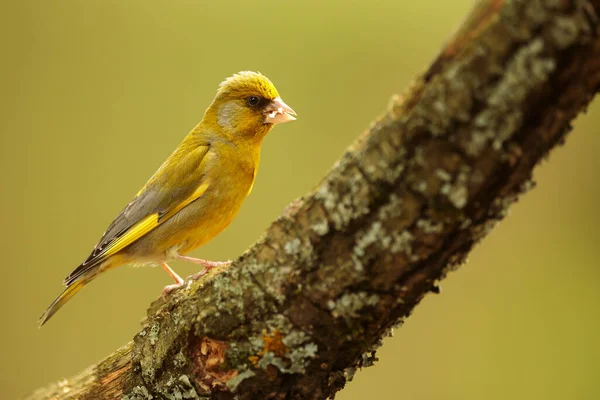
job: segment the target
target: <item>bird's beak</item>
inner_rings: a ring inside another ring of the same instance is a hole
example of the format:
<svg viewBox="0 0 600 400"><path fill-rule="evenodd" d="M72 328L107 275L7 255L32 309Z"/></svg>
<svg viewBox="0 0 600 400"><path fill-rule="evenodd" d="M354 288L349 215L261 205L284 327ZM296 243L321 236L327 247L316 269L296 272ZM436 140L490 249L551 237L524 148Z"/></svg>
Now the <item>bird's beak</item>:
<svg viewBox="0 0 600 400"><path fill-rule="evenodd" d="M283 123L295 120L297 115L295 111L281 100L281 98L277 97L268 104L265 109L265 123L276 124Z"/></svg>

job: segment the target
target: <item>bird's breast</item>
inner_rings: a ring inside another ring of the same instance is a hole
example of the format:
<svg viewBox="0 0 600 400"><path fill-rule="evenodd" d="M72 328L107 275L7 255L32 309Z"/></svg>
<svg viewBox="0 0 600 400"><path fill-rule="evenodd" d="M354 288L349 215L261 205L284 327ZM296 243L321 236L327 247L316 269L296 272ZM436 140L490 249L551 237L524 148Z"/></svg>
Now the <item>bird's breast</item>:
<svg viewBox="0 0 600 400"><path fill-rule="evenodd" d="M169 246L177 247L180 254L185 254L206 243L223 231L233 220L237 214L243 202L251 190L256 177L257 164L247 163L242 163L228 166L218 173L206 177L210 182L209 187L201 197L183 209L175 217L177 225L183 228L169 240Z"/></svg>

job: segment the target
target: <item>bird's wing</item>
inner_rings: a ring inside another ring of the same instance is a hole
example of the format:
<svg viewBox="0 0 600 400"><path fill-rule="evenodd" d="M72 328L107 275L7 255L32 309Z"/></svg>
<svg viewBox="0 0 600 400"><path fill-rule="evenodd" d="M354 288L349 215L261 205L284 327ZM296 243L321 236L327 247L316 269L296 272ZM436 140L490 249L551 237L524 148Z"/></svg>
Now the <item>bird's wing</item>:
<svg viewBox="0 0 600 400"><path fill-rule="evenodd" d="M136 196L115 219L104 234L88 258L64 280L65 285L69 285L101 263L133 243L151 231L185 207L197 199L207 190L210 183L205 178L205 169L203 161L209 149L209 144L195 146L192 150L181 148L171 155Z"/></svg>

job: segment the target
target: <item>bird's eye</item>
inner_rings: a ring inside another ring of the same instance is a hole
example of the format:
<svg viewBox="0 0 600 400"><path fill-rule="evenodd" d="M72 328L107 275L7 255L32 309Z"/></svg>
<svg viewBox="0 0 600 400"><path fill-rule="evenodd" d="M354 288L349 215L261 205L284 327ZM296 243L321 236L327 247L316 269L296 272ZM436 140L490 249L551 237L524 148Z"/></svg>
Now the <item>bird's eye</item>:
<svg viewBox="0 0 600 400"><path fill-rule="evenodd" d="M247 104L252 107L254 107L258 106L260 102L260 98L257 96L251 96L247 98Z"/></svg>

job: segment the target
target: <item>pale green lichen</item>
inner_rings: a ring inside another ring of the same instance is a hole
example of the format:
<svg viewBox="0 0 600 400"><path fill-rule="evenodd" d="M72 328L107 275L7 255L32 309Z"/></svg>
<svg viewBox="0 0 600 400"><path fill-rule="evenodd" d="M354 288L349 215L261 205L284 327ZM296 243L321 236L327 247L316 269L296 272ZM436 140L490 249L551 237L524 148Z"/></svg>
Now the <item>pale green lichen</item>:
<svg viewBox="0 0 600 400"><path fill-rule="evenodd" d="M398 135L389 135L390 129L394 130L397 128L387 125L382 125L376 130L372 132L373 141L375 145L367 146L356 158L361 165L366 177L372 182L383 181L390 183L395 182L405 169L405 165L401 162L406 156L406 150L401 144Z"/></svg>
<svg viewBox="0 0 600 400"><path fill-rule="evenodd" d="M468 201L468 192L467 183L469 180L472 169L470 166L463 164L460 167L454 183L444 183L440 189L440 193L446 196L452 205L458 209L461 209L465 207Z"/></svg>
<svg viewBox="0 0 600 400"><path fill-rule="evenodd" d="M314 232L321 236L322 236L326 235L329 231L329 225L328 220L324 219L320 221L312 224L310 227Z"/></svg>
<svg viewBox="0 0 600 400"><path fill-rule="evenodd" d="M262 309L266 305L265 294L275 299L280 303L286 300L282 292L278 289L287 279L292 269L286 266L272 266L260 263L247 261L243 269L244 276L240 279L253 284L244 290L249 290L255 295L253 299L254 303Z"/></svg>
<svg viewBox="0 0 600 400"><path fill-rule="evenodd" d="M364 268L362 264L362 258L352 254L350 260L345 260L335 265L323 265L321 268L322 274L319 280L316 281L311 284L311 291L325 294L330 293L331 289L341 288L354 285L364 279L364 275L359 273L355 274L346 273L350 270L353 269L361 272Z"/></svg>
<svg viewBox="0 0 600 400"><path fill-rule="evenodd" d="M365 270L364 264L362 258L361 259L362 256L356 254L352 254L351 256L352 264L354 268L354 269L357 273L362 274Z"/></svg>
<svg viewBox="0 0 600 400"><path fill-rule="evenodd" d="M283 270L274 268L268 268L264 265L258 264L247 258L243 268L230 269L223 271L213 279L212 287L214 294L210 297L204 307L198 310L199 316L198 321L205 318L213 316L217 316L214 312L215 308L219 315L224 314L230 315L240 312L246 312L247 297L251 295L255 310L259 310L266 306L265 292L275 296L275 292L267 291L262 283L267 273L273 272L269 279L274 278L283 274Z"/></svg>
<svg viewBox="0 0 600 400"><path fill-rule="evenodd" d="M181 316L181 311L179 310L175 310L172 314L172 318L175 325L177 325L185 323L185 321Z"/></svg>
<svg viewBox="0 0 600 400"><path fill-rule="evenodd" d="M415 238L411 232L407 230L404 230L399 233L392 234L392 242L389 249L392 254L401 253L411 256L413 252L412 248L412 244Z"/></svg>
<svg viewBox="0 0 600 400"><path fill-rule="evenodd" d="M506 23L505 27L513 38L520 42L527 42L517 52L505 68L501 80L488 92L486 97L487 107L475 117L474 124L475 128L470 139L466 144L466 150L470 155L479 156L491 140L494 149L500 150L505 142L521 127L523 122L522 105L537 88L542 86L549 78L556 68L556 62L548 55L547 47L555 46L562 50L574 43L582 30L587 29L580 12L573 16L557 16L549 20L550 16L544 9L540 1L532 1L511 7L503 7L504 13L511 12L515 14L503 14L503 18L514 20L520 19L521 12L527 14L530 22L535 20L537 24L548 23L548 34L532 37L535 31L531 29L531 24Z"/></svg>
<svg viewBox="0 0 600 400"><path fill-rule="evenodd" d="M253 348L254 348L255 352L257 352L264 348L264 340L261 338L263 337L251 337L249 340L250 343Z"/></svg>
<svg viewBox="0 0 600 400"><path fill-rule="evenodd" d="M284 246L284 250L286 254L292 255L296 257L297 261L301 262L304 261L310 261L313 256L313 248L309 240L303 243L299 238L295 238L286 242ZM282 273L281 269L278 269L277 272ZM289 272L288 270L284 272Z"/></svg>
<svg viewBox="0 0 600 400"><path fill-rule="evenodd" d="M313 343L307 343L306 345L293 348L292 350L283 357L277 355L270 351L263 354L263 355L256 365L263 369L267 369L270 365L275 367L282 372L287 374L304 373L307 365L316 355L318 351L318 346Z"/></svg>
<svg viewBox="0 0 600 400"><path fill-rule="evenodd" d="M441 181L446 182L451 180L452 179L452 175L450 173L443 169L438 168L438 169L435 170L435 174Z"/></svg>
<svg viewBox="0 0 600 400"><path fill-rule="evenodd" d="M484 131L475 129L471 135L471 137L467 144L465 149L468 155L473 156L478 156L485 150L488 143L494 136L489 132ZM475 120L475 124L477 124L478 116ZM482 126L486 123L482 121Z"/></svg>
<svg viewBox="0 0 600 400"><path fill-rule="evenodd" d="M182 375L175 379L172 376L162 388L160 392L163 398L170 400L201 400L206 397L199 397L188 376L186 375Z"/></svg>
<svg viewBox="0 0 600 400"><path fill-rule="evenodd" d="M260 368L265 369L270 365L274 366L278 369L283 372L287 371L287 366L285 362L281 357L277 356L272 352L268 352L264 353L260 360L259 360L257 364Z"/></svg>
<svg viewBox="0 0 600 400"><path fill-rule="evenodd" d="M294 326L288 319L285 315L280 314L276 314L266 321L267 331L274 332L289 332L293 330Z"/></svg>
<svg viewBox="0 0 600 400"><path fill-rule="evenodd" d="M318 346L314 343L309 343L303 346L296 347L288 354L288 358L291 363L289 367L283 372L292 373L306 373L305 368L308 364L317 354L318 350Z"/></svg>
<svg viewBox="0 0 600 400"><path fill-rule="evenodd" d="M450 132L457 121L464 122L470 120L473 103L473 90L480 85L479 78L474 74L470 73L469 68L470 64L477 56L477 52L467 52L457 62L450 64L440 80L433 84L427 85L421 97L421 104L431 105L427 107L415 107L412 111L406 125L409 131L420 131L425 130L435 137L441 137L446 135ZM416 156L415 160L420 165L424 165Z"/></svg>
<svg viewBox="0 0 600 400"><path fill-rule="evenodd" d="M352 381L357 371L357 368L354 366L352 366L345 369L344 369L343 373L344 377L348 382Z"/></svg>
<svg viewBox="0 0 600 400"><path fill-rule="evenodd" d="M305 333L296 329L284 315L276 314L266 322L267 328L262 334L248 338L251 348L246 350L253 354L262 356L255 364L259 367L265 369L270 365L275 367L284 373L298 373L303 372L306 366L317 353L317 345L311 342L311 337ZM276 343L280 339L279 345L275 344L275 347L267 347L266 339L270 336L270 341ZM284 337L276 336L288 332Z"/></svg>
<svg viewBox="0 0 600 400"><path fill-rule="evenodd" d="M533 34L533 30L539 28L542 24L546 22L549 16L540 0L529 0L525 1L515 1L511 7L505 7L501 8L500 17L503 21L502 24L504 28L508 33L508 38L518 42L529 40ZM528 23L523 23L524 18Z"/></svg>
<svg viewBox="0 0 600 400"><path fill-rule="evenodd" d="M408 122L408 129L412 131L416 130L425 129L430 132L432 136L442 136L447 135L455 120L466 120L470 116L469 111L472 106L471 93L471 83L463 79L455 79L455 77L463 75L464 65L461 64L457 65L451 65L446 74L446 80L441 81L434 85L428 85L425 89L421 97L422 104L430 104L432 107L416 107L412 112L411 118ZM418 158L416 156L416 161L421 165Z"/></svg>
<svg viewBox="0 0 600 400"><path fill-rule="evenodd" d="M240 383L241 383L246 379L250 378L256 375L252 370L248 369L247 369L240 372L234 377L228 380L226 384L228 388L231 392L235 392Z"/></svg>
<svg viewBox="0 0 600 400"><path fill-rule="evenodd" d="M417 221L417 227L421 229L424 233L441 233L443 230L444 226L443 222L428 220L430 219L421 219Z"/></svg>
<svg viewBox="0 0 600 400"><path fill-rule="evenodd" d="M427 191L428 187L427 182L423 181L421 181L417 183L415 187L416 190L421 193L425 193Z"/></svg>
<svg viewBox="0 0 600 400"><path fill-rule="evenodd" d="M493 148L497 150L501 149L505 141L512 137L522 124L522 112L520 107L527 99L534 90L548 80L550 75L556 69L556 62L551 58L544 55L545 44L543 38L536 37L516 52L515 56L508 64L503 78L496 85L487 98L488 107L475 118L475 126L480 128L480 133L493 140Z"/></svg>
<svg viewBox="0 0 600 400"><path fill-rule="evenodd" d="M335 301L330 300L327 304L331 312L334 317L354 318L359 316L359 311L366 307L376 305L380 299L378 295L374 294L369 294L365 292L359 292L355 293L347 293L343 295Z"/></svg>
<svg viewBox="0 0 600 400"><path fill-rule="evenodd" d="M400 164L392 168L385 169L386 173L384 175L386 181L389 182L394 182L398 180L407 167L403 164ZM399 150L399 153L404 154L404 150Z"/></svg>
<svg viewBox="0 0 600 400"><path fill-rule="evenodd" d="M285 243L284 248L286 253L291 255L297 253L300 247L302 242L299 238L295 238Z"/></svg>
<svg viewBox="0 0 600 400"><path fill-rule="evenodd" d="M293 330L285 336L282 340L283 344L284 344L289 348L295 347L306 342L311 340L311 337L302 331L297 330Z"/></svg>
<svg viewBox="0 0 600 400"><path fill-rule="evenodd" d="M404 203L403 199L392 193L389 197L388 201L385 205L381 207L378 213L378 219L382 221L386 221L392 219L400 217L404 212Z"/></svg>
<svg viewBox="0 0 600 400"><path fill-rule="evenodd" d="M159 340L160 324L159 322L154 322L150 329L149 336L149 341L151 345L155 345L158 340Z"/></svg>
<svg viewBox="0 0 600 400"><path fill-rule="evenodd" d="M390 240L391 240L387 234L382 228L382 223L378 221L375 221L364 234L358 236L356 243L353 249L354 254L360 257L364 256L367 248L373 244L376 243L384 247L388 247Z"/></svg>
<svg viewBox="0 0 600 400"><path fill-rule="evenodd" d="M442 186L441 190L440 190L442 194L446 195L451 204L458 209L462 209L466 206L468 199L468 190L465 184L458 183L452 184L447 183Z"/></svg>
<svg viewBox="0 0 600 400"><path fill-rule="evenodd" d="M183 353L183 350L180 350L176 355L174 358L174 364L177 368L181 368L185 367L188 363L188 359L186 357Z"/></svg>
<svg viewBox="0 0 600 400"><path fill-rule="evenodd" d="M412 244L414 240L414 235L407 229L403 229L398 232L403 226L408 226L412 221L412 213L410 209L403 209L404 201L393 193L389 198L387 203L378 210L378 218L362 233L358 233L355 245L352 250L351 258L353 262L355 270L359 272L364 272L364 258L368 256L368 249L372 246L377 246L378 249L388 249L390 253L396 253L403 252L408 256L412 256ZM407 219L397 222L390 231L384 228L384 223L397 219L401 219L403 211L406 211Z"/></svg>
<svg viewBox="0 0 600 400"><path fill-rule="evenodd" d="M151 395L148 390L145 386L137 386L132 389L132 390L130 394L122 396L122 400L151 400L155 397Z"/></svg>
<svg viewBox="0 0 600 400"><path fill-rule="evenodd" d="M346 175L344 181L336 180L335 183L330 179L322 183L315 193L315 198L321 201L336 229L340 230L347 226L350 221L362 215L367 214L369 210L367 205L369 196L368 193L370 189L361 172L356 168L345 170ZM330 185L343 185L343 188L333 187Z"/></svg>

